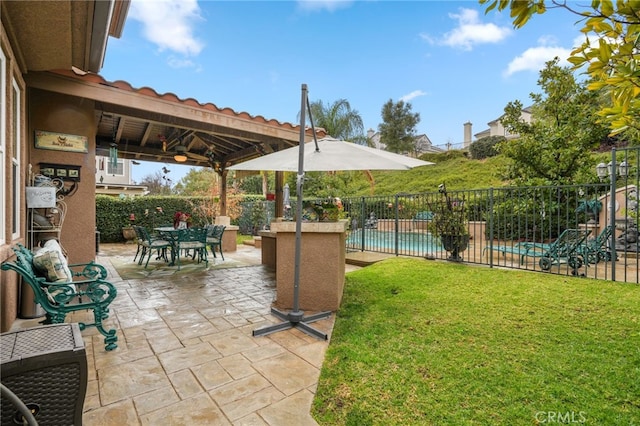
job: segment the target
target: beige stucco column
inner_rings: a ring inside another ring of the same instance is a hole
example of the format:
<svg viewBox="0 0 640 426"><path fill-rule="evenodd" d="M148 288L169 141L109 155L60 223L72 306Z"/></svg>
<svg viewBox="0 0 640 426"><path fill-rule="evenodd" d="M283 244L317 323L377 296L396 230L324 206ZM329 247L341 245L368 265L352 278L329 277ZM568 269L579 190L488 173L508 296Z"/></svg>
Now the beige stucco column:
<svg viewBox="0 0 640 426"><path fill-rule="evenodd" d="M345 269L345 256L346 252L345 243L347 224L346 219L336 222L314 222L302 223L301 249L300 256L299 309L313 311L334 311L339 308L343 293ZM293 305L295 258L295 238L296 222L271 222L271 229L276 235L276 279L277 293L276 306L280 309L291 309Z"/></svg>

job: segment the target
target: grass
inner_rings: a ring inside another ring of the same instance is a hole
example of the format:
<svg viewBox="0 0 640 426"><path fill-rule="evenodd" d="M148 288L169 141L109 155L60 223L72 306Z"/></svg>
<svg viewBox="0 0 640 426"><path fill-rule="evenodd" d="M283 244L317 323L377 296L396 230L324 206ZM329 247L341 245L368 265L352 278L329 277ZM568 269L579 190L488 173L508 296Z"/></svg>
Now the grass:
<svg viewBox="0 0 640 426"><path fill-rule="evenodd" d="M245 241L251 240L255 237L252 235L248 235L237 233L236 240L236 244L238 245L242 245L244 242Z"/></svg>
<svg viewBox="0 0 640 426"><path fill-rule="evenodd" d="M341 308L338 313L312 409L313 414L320 425L441 425L528 424L549 423L549 419L582 420L588 424L640 425L640 286L522 271L508 271L416 259L393 258L348 274Z"/></svg>

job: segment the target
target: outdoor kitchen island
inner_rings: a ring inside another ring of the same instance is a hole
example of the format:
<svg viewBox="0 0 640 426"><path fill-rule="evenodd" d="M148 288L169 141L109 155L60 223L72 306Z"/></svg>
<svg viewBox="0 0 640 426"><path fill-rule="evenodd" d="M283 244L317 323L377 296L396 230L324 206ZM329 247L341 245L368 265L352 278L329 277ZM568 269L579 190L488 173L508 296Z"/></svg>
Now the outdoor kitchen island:
<svg viewBox="0 0 640 426"><path fill-rule="evenodd" d="M344 284L346 247L345 243L347 224L346 219L335 222L302 222L300 262L299 297L299 308L308 311L336 311L339 307L341 302ZM262 251L275 249L276 291L276 299L275 306L279 309L288 310L293 308L295 261L295 250L296 222L290 221L273 221L267 238L275 238L275 244L265 244L265 234L263 240ZM263 254L263 259L274 257Z"/></svg>

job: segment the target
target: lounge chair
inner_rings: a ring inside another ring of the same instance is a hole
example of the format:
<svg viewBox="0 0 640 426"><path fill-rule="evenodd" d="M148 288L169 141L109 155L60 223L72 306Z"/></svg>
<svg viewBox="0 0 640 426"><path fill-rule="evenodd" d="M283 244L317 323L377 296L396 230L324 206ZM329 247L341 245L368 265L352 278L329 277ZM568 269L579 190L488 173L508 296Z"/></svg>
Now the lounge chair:
<svg viewBox="0 0 640 426"><path fill-rule="evenodd" d="M614 227L608 224L594 239L587 239L579 246L578 250L589 264L595 264L601 261L612 261L612 254L609 247L613 244L612 239Z"/></svg>
<svg viewBox="0 0 640 426"><path fill-rule="evenodd" d="M572 229L565 229L556 240L549 244L533 243L521 243L521 245L529 249L525 255L539 257L539 264L542 270L546 271L550 270L553 265L565 262L572 268L572 274L577 275L579 269L585 262L584 256L580 248L588 236L591 232L590 230Z"/></svg>
<svg viewBox="0 0 640 426"><path fill-rule="evenodd" d="M534 243L517 243L512 246L501 245L487 246L483 249L483 257L487 250L491 250L498 251L504 256L508 254L513 255L519 257L520 265L523 265L527 256L534 257L541 257L544 253L544 251L540 250L538 246L534 245Z"/></svg>
<svg viewBox="0 0 640 426"><path fill-rule="evenodd" d="M540 258L539 265L543 270L548 271L552 265L566 261L573 269L573 273L577 275L577 270L586 262L581 247L591 230L565 229L556 240L551 243L520 242L510 246L498 245L500 246L488 246L483 249L483 252L489 249L500 252L504 255L509 254L519 256L521 266L525 263L527 257Z"/></svg>

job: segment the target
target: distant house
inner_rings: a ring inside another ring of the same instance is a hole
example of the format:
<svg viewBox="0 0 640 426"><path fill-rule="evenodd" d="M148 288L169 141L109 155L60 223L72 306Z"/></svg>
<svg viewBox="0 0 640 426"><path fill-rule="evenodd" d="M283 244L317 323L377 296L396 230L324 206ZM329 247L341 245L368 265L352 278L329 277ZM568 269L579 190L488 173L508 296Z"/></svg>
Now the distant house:
<svg viewBox="0 0 640 426"><path fill-rule="evenodd" d="M508 132L500 122L504 114L488 123L489 128L475 134L473 136L477 140L490 136L503 136L510 140L516 138L520 135ZM467 149L472 142L472 122L468 122L464 124L464 147ZM527 107L522 109L521 119L527 123L531 123L532 119L531 107Z"/></svg>
<svg viewBox="0 0 640 426"><path fill-rule="evenodd" d="M426 134L422 134L415 137L416 154L418 156L425 153L433 153L442 152L443 150L433 145L430 139ZM379 149L386 150L386 144L382 143L380 137L380 132L377 132L370 128L367 132L367 137L372 143L373 147ZM415 154L413 153L404 153L405 155L412 156Z"/></svg>
<svg viewBox="0 0 640 426"><path fill-rule="evenodd" d="M117 158L116 162L112 163L108 157L102 156L96 156L96 173L95 177L96 181L96 194L116 196L138 196L145 195L149 192L147 186L133 184L132 175L132 160L127 159Z"/></svg>

